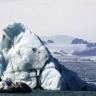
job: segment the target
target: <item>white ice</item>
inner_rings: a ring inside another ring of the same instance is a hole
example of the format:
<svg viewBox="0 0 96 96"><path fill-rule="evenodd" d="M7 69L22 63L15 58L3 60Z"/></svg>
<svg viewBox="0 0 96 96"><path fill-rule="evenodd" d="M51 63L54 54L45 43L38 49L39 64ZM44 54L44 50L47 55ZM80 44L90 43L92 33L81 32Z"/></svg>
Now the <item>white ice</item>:
<svg viewBox="0 0 96 96"><path fill-rule="evenodd" d="M79 78L75 73L67 69L63 66L54 58L53 57L47 48L47 47L44 46L40 38L34 34L24 25L20 23L10 23L6 28L5 26L4 31L0 38L1 49L0 56L0 77L2 77L2 79L7 78L7 77L12 79L13 82L19 81L27 83L32 89L39 86L47 90L83 90L84 88L88 88L85 90L90 90L90 89L87 83Z"/></svg>

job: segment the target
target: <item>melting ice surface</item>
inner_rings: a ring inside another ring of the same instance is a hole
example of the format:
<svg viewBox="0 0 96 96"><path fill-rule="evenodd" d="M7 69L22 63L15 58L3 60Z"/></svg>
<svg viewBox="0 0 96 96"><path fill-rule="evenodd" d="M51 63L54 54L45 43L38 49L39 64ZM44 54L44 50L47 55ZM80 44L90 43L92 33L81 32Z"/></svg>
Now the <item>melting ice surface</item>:
<svg viewBox="0 0 96 96"><path fill-rule="evenodd" d="M30 86L33 89L37 87L39 87L48 90L96 90L95 84L94 86L89 86L89 84L82 80L73 72L67 69L62 65L59 63L57 59L53 58L53 57L49 51L43 44L40 38L34 34L24 25L20 23L12 23L5 27L3 30L4 31L0 37L0 76L3 79L7 77L11 78L13 82L19 81L24 82Z"/></svg>

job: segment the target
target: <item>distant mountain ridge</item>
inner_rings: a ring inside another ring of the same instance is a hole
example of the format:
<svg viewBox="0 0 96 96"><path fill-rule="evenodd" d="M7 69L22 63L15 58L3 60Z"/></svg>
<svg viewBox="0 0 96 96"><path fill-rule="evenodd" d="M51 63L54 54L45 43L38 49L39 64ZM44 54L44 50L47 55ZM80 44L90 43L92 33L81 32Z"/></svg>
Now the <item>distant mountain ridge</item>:
<svg viewBox="0 0 96 96"><path fill-rule="evenodd" d="M72 44L90 44L88 42L82 39L75 38L72 42Z"/></svg>
<svg viewBox="0 0 96 96"><path fill-rule="evenodd" d="M89 42L82 39L79 39L77 38L73 40L72 43L73 44L86 44L88 48L89 47L95 47L96 45L96 43L89 43Z"/></svg>
<svg viewBox="0 0 96 96"><path fill-rule="evenodd" d="M73 55L81 55L88 56L86 55L91 56L96 56L96 43L91 43L87 41L82 39L76 38L70 36L62 35L55 35L53 36L41 36L41 38L44 44L51 50L53 50L51 51L55 54L67 54L71 53ZM62 50L64 51L61 51Z"/></svg>

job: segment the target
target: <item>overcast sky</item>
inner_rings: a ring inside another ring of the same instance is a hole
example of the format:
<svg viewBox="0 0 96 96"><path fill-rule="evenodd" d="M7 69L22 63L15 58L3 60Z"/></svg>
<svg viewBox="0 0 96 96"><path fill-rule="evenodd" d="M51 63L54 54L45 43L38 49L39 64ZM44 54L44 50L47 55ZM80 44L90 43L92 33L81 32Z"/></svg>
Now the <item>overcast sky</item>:
<svg viewBox="0 0 96 96"><path fill-rule="evenodd" d="M13 21L20 22L26 25L34 33L40 36L43 35L56 35L60 34L67 35L71 36L85 39L90 40L95 40L96 42L96 0L0 0L0 31L2 31L2 28L6 26L6 24L10 23Z"/></svg>

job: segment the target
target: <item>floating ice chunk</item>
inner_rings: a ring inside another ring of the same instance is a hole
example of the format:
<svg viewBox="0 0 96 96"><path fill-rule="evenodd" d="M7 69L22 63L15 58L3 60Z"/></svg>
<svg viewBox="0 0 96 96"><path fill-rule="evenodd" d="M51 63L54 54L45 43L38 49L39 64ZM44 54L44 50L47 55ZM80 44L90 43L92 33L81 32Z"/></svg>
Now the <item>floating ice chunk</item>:
<svg viewBox="0 0 96 96"><path fill-rule="evenodd" d="M48 49L43 44L39 37L34 34L24 25L20 23L13 23L4 28L4 32L1 36L0 42L1 46L0 47L1 51L0 56L0 77L2 76L3 79L9 77L7 78L11 78L13 82L20 81L27 83L32 89L38 87L42 87L43 89L50 90L88 90L88 84L77 77L78 76L71 71L67 69L59 63L56 59L52 57Z"/></svg>

